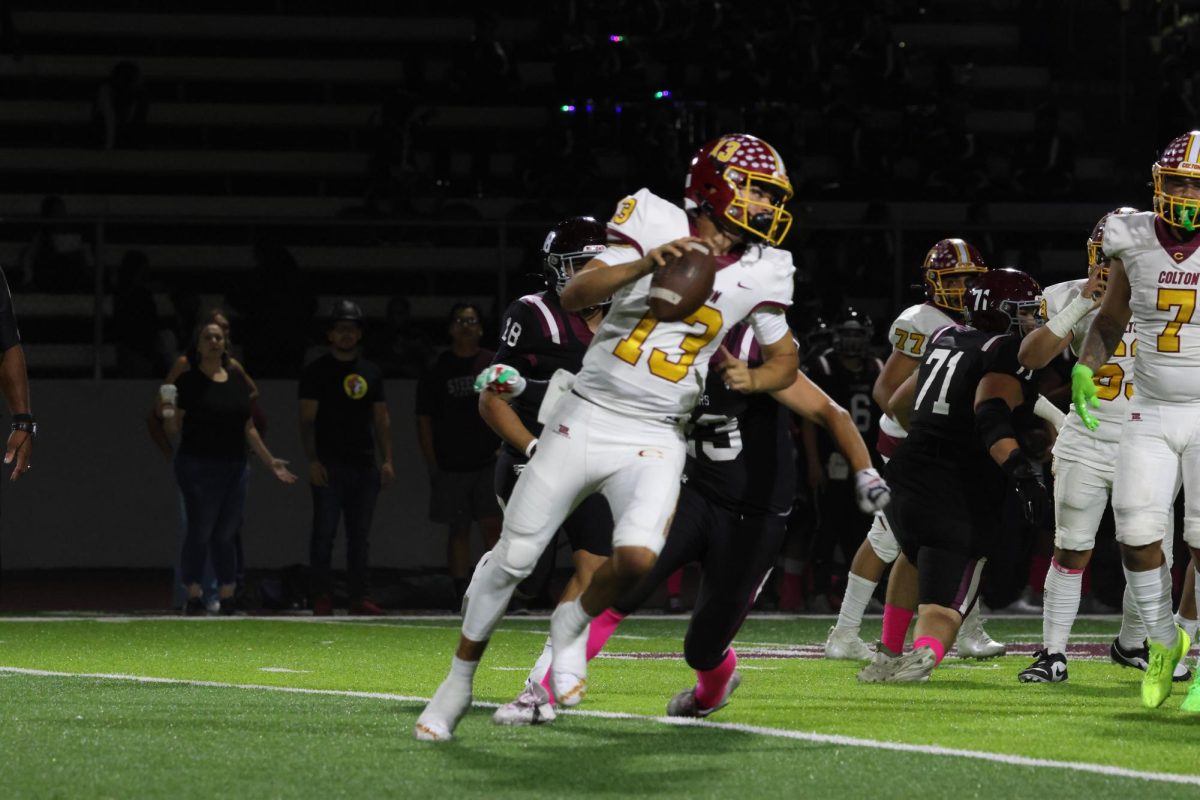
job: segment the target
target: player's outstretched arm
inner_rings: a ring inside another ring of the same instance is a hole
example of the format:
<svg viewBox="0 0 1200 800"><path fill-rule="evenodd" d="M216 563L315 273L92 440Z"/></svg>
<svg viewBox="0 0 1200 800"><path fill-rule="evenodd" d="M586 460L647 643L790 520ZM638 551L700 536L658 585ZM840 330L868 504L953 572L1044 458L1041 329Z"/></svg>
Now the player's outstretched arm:
<svg viewBox="0 0 1200 800"><path fill-rule="evenodd" d="M743 393L763 393L776 392L787 388L795 382L798 371L798 353L796 343L790 333L771 345L760 345L762 356L762 364L753 368L749 367L746 361L736 358L722 344L720 351L724 357L717 367L727 388Z"/></svg>
<svg viewBox="0 0 1200 800"><path fill-rule="evenodd" d="M658 267L665 265L664 255L668 253L678 257L683 255L683 244L702 241L695 237L685 237L652 249L641 258L620 264L610 265L598 259L592 259L568 281L560 296L560 303L567 311L578 311L604 303L618 290L648 274Z"/></svg>
<svg viewBox="0 0 1200 800"><path fill-rule="evenodd" d="M1031 369L1042 369L1061 353L1073 341L1073 331L1078 322L1100 304L1106 288L1106 281L1102 276L1102 265L1094 265L1089 276L1088 281L1078 297L1050 319L1047 324L1024 336L1019 347L1018 360L1022 366Z"/></svg>
<svg viewBox="0 0 1200 800"><path fill-rule="evenodd" d="M536 439L523 423L518 415L499 392L484 390L479 393L479 411L482 418L499 437L522 453L526 453Z"/></svg>
<svg viewBox="0 0 1200 800"><path fill-rule="evenodd" d="M775 400L804 419L828 430L836 446L856 472L872 467L869 451L849 412L838 404L806 376L799 371L795 380L788 388L770 393Z"/></svg>

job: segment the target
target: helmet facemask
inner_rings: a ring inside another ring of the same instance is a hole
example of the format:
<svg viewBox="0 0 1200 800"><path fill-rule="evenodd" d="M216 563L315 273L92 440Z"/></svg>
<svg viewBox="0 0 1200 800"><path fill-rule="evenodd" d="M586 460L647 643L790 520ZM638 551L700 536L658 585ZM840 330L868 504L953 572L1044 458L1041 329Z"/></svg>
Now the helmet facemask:
<svg viewBox="0 0 1200 800"><path fill-rule="evenodd" d="M1044 298L1038 297L1031 300L1003 300L996 307L967 312L970 325L978 329L1003 334L1007 333L1021 338L1045 324L1045 303Z"/></svg>
<svg viewBox="0 0 1200 800"><path fill-rule="evenodd" d="M768 174L753 172L730 165L722 173L725 180L734 190L734 197L729 203L724 212L725 219L737 227L748 231L755 241L764 241L773 246L778 246L788 234L793 221L793 215L783 207L794 194L789 180ZM751 199L751 194L760 194L768 198L770 202L762 202Z"/></svg>
<svg viewBox="0 0 1200 800"><path fill-rule="evenodd" d="M926 270L926 279L932 287L932 301L934 305L958 314L963 314L965 307L965 296L970 287L972 277L988 272L986 267L974 265L962 265L946 269L938 269L930 268ZM956 286L947 285L946 278L963 278Z"/></svg>
<svg viewBox="0 0 1200 800"><path fill-rule="evenodd" d="M1152 170L1154 194L1154 210L1166 223L1192 234L1200 228L1200 171L1192 169L1179 169L1155 164ZM1192 189L1187 195L1180 192L1188 188Z"/></svg>
<svg viewBox="0 0 1200 800"><path fill-rule="evenodd" d="M545 269L549 275L553 275L554 287L557 294L561 294L567 283L588 261L595 257L596 252L575 252L564 254L547 253L544 258Z"/></svg>

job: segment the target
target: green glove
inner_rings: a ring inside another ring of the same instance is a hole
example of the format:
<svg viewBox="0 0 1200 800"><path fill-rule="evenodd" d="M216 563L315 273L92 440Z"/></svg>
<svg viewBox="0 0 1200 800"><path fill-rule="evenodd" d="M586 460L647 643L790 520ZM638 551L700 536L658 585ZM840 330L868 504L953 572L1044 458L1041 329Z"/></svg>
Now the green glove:
<svg viewBox="0 0 1200 800"><path fill-rule="evenodd" d="M488 390L501 394L509 394L514 398L520 395L526 387L526 381L517 370L507 365L497 364L487 368L478 375L474 383L474 392L479 393Z"/></svg>
<svg viewBox="0 0 1200 800"><path fill-rule="evenodd" d="M1072 401L1074 409L1088 429L1095 431L1100 422L1089 412L1089 407L1098 408L1100 404L1092 370L1084 365L1076 363L1071 372L1072 386Z"/></svg>

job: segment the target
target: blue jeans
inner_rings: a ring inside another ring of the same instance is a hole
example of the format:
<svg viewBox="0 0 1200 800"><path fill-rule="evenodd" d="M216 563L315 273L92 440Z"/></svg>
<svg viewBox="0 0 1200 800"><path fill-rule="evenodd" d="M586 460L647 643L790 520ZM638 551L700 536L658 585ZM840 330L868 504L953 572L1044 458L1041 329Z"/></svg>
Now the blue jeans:
<svg viewBox="0 0 1200 800"><path fill-rule="evenodd" d="M310 544L310 564L312 572L312 588L315 594L329 593L332 588L331 567L332 551L340 520L344 515L347 538L347 559L348 589L351 600L360 600L368 596L368 535L380 487L380 470L374 465L356 465L329 461L323 462L328 478L328 486L311 486L313 501L312 533Z"/></svg>
<svg viewBox="0 0 1200 800"><path fill-rule="evenodd" d="M181 455L176 455L175 472L184 501L187 520L187 530L182 551L181 580L186 586L203 582L206 561L211 547L213 566L218 582L223 585L235 584L237 577L237 562L235 536L243 515L249 470L245 461L233 461Z"/></svg>

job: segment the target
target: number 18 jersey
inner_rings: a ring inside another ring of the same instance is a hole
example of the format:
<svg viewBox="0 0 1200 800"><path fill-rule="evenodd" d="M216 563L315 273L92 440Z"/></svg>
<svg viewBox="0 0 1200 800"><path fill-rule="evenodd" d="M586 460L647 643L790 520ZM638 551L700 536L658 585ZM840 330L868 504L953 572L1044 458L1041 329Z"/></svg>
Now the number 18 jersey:
<svg viewBox="0 0 1200 800"><path fill-rule="evenodd" d="M649 274L615 292L609 312L594 338L574 386L576 393L604 408L634 417L680 420L693 409L703 392L709 362L728 328L748 317L757 340L772 345L791 333L782 312L791 304L793 268L791 254L778 248L752 245L730 256L719 257L714 290L708 301L690 316L679 322L663 322L653 317L648 307ZM622 200L608 226L610 248L596 259L610 265L634 261L654 248L695 233L691 220L684 210L644 189Z"/></svg>

